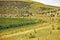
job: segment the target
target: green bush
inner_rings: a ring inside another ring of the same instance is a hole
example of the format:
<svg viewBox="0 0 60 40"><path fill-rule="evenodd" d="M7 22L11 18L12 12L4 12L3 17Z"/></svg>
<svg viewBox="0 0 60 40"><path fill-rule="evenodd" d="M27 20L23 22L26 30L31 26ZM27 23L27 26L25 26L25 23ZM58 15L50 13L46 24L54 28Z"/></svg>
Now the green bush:
<svg viewBox="0 0 60 40"><path fill-rule="evenodd" d="M60 27L58 27L57 30L60 30Z"/></svg>

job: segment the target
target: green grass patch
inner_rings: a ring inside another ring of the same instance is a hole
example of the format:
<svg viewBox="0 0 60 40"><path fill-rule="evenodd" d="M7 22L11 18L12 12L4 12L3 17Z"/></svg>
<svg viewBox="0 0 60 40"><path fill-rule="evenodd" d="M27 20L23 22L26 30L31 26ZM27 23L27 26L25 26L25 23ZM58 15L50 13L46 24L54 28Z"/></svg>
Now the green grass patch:
<svg viewBox="0 0 60 40"><path fill-rule="evenodd" d="M20 27L27 25L29 25L37 23L35 19L25 18L0 18L0 30L5 29L11 28Z"/></svg>

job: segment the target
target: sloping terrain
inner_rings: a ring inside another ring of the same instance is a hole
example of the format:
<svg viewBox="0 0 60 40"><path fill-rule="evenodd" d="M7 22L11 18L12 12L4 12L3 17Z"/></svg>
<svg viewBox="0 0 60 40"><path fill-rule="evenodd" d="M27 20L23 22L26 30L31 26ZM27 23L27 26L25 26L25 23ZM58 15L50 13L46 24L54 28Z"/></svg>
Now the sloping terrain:
<svg viewBox="0 0 60 40"><path fill-rule="evenodd" d="M51 6L42 4L43 3L34 2L20 1L0 1L0 40L60 40L60 7Z"/></svg>
<svg viewBox="0 0 60 40"><path fill-rule="evenodd" d="M60 10L60 8L58 7L54 7L45 5L40 3L34 2L29 2L17 1L0 1L0 18L13 18L18 17L16 18L20 17L24 17L28 16L26 17L31 16L35 16L41 14L48 14L53 13L51 14L55 13L53 14L59 14Z"/></svg>

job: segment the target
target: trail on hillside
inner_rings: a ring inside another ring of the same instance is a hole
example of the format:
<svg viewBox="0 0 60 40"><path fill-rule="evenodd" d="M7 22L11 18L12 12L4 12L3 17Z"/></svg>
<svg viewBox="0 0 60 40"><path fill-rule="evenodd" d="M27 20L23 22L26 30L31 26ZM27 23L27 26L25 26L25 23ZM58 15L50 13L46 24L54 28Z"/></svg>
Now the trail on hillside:
<svg viewBox="0 0 60 40"><path fill-rule="evenodd" d="M0 39L2 38L6 38L19 35L21 34L25 34L30 32L34 32L35 29L36 31L48 28L52 27L50 26L52 25L48 25L43 27L38 28L25 31L21 32L19 32L7 35L1 36ZM38 24L37 26L39 26Z"/></svg>

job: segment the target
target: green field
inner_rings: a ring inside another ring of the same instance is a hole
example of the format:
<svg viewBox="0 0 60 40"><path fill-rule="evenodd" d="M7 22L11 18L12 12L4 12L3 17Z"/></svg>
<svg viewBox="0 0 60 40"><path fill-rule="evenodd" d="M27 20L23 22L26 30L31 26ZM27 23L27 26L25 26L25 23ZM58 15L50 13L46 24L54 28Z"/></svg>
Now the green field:
<svg viewBox="0 0 60 40"><path fill-rule="evenodd" d="M38 23L36 21L36 19L24 18L0 18L0 31L2 29L6 29L10 28L19 27L27 25Z"/></svg>

